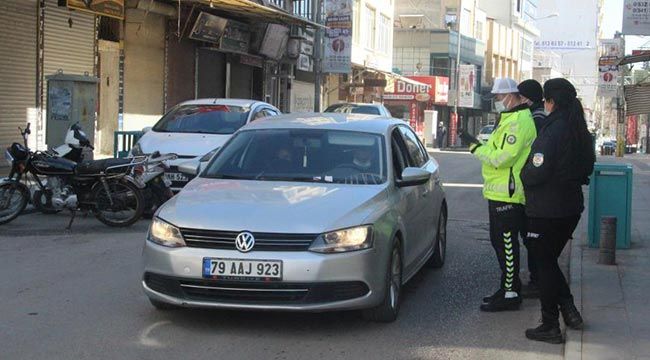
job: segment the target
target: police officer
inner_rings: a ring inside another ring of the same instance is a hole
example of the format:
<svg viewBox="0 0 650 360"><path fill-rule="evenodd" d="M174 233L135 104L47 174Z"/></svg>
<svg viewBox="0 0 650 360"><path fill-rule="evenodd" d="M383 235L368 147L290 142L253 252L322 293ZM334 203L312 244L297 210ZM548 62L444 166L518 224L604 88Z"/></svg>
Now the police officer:
<svg viewBox="0 0 650 360"><path fill-rule="evenodd" d="M582 328L583 319L574 304L572 295L557 260L576 227L584 207L582 185L588 184L595 160L595 153L584 115L584 111L573 85L565 79L558 78L549 80L544 85L545 109L549 114L537 138L533 144L529 157L521 174L525 190L528 239L538 269L539 277L542 323L539 327L526 330L525 334L529 339L554 343L562 343L563 339L559 326L559 311L568 327L576 329Z"/></svg>
<svg viewBox="0 0 650 360"><path fill-rule="evenodd" d="M519 250L518 235L522 231L525 219L524 210L524 193L520 178L520 172L527 159L531 144L537 135L531 112L518 93L517 84L512 78L496 78L492 90L495 108L500 114L500 119L488 141L484 146L465 131L461 131L461 139L470 145L470 150L482 163L482 173L484 180L483 194L489 204L490 236L502 273L500 287L493 295L484 298L480 310L489 312L520 309L521 300L519 293L521 286L519 275Z"/></svg>
<svg viewBox="0 0 650 360"><path fill-rule="evenodd" d="M537 131L538 133L546 117L543 99L543 89L540 83L532 78L521 82L518 86L519 93L522 97L525 103L528 105L533 117Z"/></svg>
<svg viewBox="0 0 650 360"><path fill-rule="evenodd" d="M523 80L517 87L520 95L531 111L537 132L539 132L546 118L543 99L543 89L540 83L533 79ZM523 242L527 249L527 261L529 273L529 280L528 284L522 286L521 295L525 298L535 298L539 297L538 275L533 256L524 230L522 233Z"/></svg>

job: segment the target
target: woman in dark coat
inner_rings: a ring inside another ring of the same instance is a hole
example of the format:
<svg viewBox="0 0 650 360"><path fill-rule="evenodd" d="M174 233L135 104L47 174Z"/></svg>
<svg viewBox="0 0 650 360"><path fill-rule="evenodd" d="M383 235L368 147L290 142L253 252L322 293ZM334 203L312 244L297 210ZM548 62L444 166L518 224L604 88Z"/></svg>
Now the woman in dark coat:
<svg viewBox="0 0 650 360"><path fill-rule="evenodd" d="M522 171L521 176L526 198L527 236L539 274L540 297L542 312L542 325L536 328L526 330L526 338L553 343L563 343L563 338L559 325L559 314L561 311L565 323L572 328L581 328L583 321L575 305L569 287L557 261L566 244L571 237L580 219L584 206L582 186L588 184L595 160L595 154L591 136L587 128L583 108L573 85L565 79L558 78L547 81L544 85L545 109L549 114L532 146L528 160Z"/></svg>

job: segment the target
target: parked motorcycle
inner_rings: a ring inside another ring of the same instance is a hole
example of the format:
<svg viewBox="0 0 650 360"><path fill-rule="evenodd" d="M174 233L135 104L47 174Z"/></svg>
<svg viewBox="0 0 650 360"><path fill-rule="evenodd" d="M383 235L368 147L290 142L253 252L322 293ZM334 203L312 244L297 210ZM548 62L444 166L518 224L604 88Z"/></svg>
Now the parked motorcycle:
<svg viewBox="0 0 650 360"><path fill-rule="evenodd" d="M72 215L68 228L72 225L76 211L92 211L97 219L109 226L120 227L130 226L140 218L145 208L144 198L141 190L143 186L133 177L134 167L144 164L133 159L109 159L93 161L83 161L78 164L72 160L55 156L53 152L31 152L27 145L27 137L30 133L30 123L25 130L19 128L24 144L14 143L5 151L5 156L11 167L9 177L0 181L0 225L12 221L25 209L30 197L30 189L21 180L31 180L36 188L45 195L45 204L52 209L69 209ZM40 178L47 177L46 185Z"/></svg>
<svg viewBox="0 0 650 360"><path fill-rule="evenodd" d="M143 217L151 218L156 209L173 196L171 189L171 181L165 178L164 173L167 168L164 161L177 159L176 154L169 154L161 155L158 151L148 156L138 157L133 160L142 164L134 167L133 175L138 184L144 184L143 193L145 204ZM69 126L64 143L48 152L51 156L71 160L78 164L82 163L84 158L83 153L85 148L93 149L86 135L78 123ZM35 190L32 201L36 209L47 214L56 213L64 209L59 202L52 201L60 185L57 178L47 177L45 184L45 190Z"/></svg>

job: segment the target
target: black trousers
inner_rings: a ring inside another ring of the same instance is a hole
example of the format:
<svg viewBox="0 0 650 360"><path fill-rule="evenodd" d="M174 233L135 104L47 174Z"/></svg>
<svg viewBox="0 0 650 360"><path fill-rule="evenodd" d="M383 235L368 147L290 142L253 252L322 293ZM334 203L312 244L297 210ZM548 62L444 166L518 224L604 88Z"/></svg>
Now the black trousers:
<svg viewBox="0 0 650 360"><path fill-rule="evenodd" d="M539 277L535 260L533 255L533 251L531 250L530 241L526 235L527 233L526 228L521 233L522 238L525 246L527 250L527 261L529 273L529 283L532 284L538 285Z"/></svg>
<svg viewBox="0 0 650 360"><path fill-rule="evenodd" d="M519 277L520 259L520 251L518 237L524 228L525 224L524 205L493 201L489 201L490 238L497 257L502 274L500 288L505 291L513 291L518 293L521 288L521 282Z"/></svg>
<svg viewBox="0 0 650 360"><path fill-rule="evenodd" d="M542 317L544 324L559 326L559 305L564 302L574 301L569 286L558 264L558 259L568 241L571 237L580 219L580 215L563 218L527 218L527 235L530 248L538 270Z"/></svg>

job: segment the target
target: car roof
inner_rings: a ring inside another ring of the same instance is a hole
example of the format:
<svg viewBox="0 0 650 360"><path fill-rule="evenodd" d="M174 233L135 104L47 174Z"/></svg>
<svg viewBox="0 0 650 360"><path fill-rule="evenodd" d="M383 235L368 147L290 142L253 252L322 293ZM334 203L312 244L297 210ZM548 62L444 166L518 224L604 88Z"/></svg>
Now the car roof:
<svg viewBox="0 0 650 360"><path fill-rule="evenodd" d="M379 134L386 134L389 128L394 125L401 124L407 124L402 120L383 116L360 114L334 113L302 113L300 114L286 114L262 119L255 121L244 127L240 130L277 129L310 129L333 130L342 130L364 132Z"/></svg>
<svg viewBox="0 0 650 360"><path fill-rule="evenodd" d="M252 107L260 105L265 105L275 109L275 107L267 103L261 101L248 99L235 99L213 98L203 98L201 99L191 100L180 103L179 105L215 105L236 106L252 108Z"/></svg>
<svg viewBox="0 0 650 360"><path fill-rule="evenodd" d="M335 103L337 104L332 104L327 108L338 106L364 106L377 107L381 107L384 105L380 104L362 103Z"/></svg>

